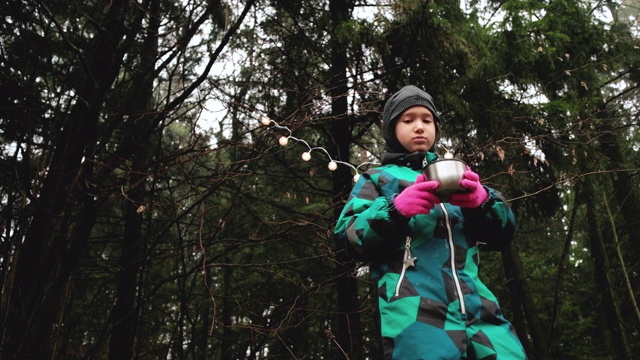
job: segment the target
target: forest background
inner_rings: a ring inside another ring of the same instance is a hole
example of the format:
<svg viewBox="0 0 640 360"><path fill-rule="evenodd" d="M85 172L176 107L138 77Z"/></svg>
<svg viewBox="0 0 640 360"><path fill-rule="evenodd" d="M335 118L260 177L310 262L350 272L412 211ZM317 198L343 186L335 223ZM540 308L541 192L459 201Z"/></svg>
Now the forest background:
<svg viewBox="0 0 640 360"><path fill-rule="evenodd" d="M507 251L482 253L481 270L485 281L496 293L532 359L629 359L640 351L640 312L636 301L640 291L639 107L640 54L638 1L451 1L447 0L209 1L184 0L40 1L1 1L0 44L1 231L0 244L0 359L379 359L380 347L373 309L374 296L365 265L349 258L332 236L332 228L357 174L378 162L381 152L380 116L386 96L408 83L415 84L433 95L444 119L442 143L474 167L485 183L505 193L520 223L515 241Z"/></svg>

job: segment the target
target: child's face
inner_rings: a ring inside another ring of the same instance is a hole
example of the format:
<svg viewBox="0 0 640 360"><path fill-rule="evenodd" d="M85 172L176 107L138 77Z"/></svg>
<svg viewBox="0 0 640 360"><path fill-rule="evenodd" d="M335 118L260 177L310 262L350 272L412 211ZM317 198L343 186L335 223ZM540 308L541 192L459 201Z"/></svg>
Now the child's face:
<svg viewBox="0 0 640 360"><path fill-rule="evenodd" d="M435 141L436 133L436 126L434 117L430 110L422 106L414 106L404 111L398 118L395 125L395 133L398 140L403 147L410 153L418 151L426 152L432 147Z"/></svg>

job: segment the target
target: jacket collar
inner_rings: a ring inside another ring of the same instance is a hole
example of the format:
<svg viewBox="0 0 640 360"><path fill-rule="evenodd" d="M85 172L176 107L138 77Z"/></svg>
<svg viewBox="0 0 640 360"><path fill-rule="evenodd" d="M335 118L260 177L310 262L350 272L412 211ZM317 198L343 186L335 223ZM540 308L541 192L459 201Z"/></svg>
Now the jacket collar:
<svg viewBox="0 0 640 360"><path fill-rule="evenodd" d="M431 152L397 153L385 152L382 157L382 165L393 164L409 167L414 170L421 170L427 164L438 158L436 154Z"/></svg>

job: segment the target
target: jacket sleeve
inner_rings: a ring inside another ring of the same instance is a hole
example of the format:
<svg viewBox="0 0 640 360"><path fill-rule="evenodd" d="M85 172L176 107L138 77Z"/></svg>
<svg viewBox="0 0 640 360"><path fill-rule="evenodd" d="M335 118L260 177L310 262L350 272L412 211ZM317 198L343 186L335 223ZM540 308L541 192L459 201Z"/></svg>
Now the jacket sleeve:
<svg viewBox="0 0 640 360"><path fill-rule="evenodd" d="M347 242L347 250L355 257L364 260L370 259L369 255L379 249L402 244L404 230L409 220L398 213L393 205L393 200L381 195L377 185L368 174L364 173L355 185L346 204L337 221L334 232L337 237Z"/></svg>
<svg viewBox="0 0 640 360"><path fill-rule="evenodd" d="M482 250L502 250L512 242L514 238L516 227L516 220L509 204L501 193L491 188L485 187L489 193L489 197L480 207L472 209L467 208L463 208L462 211L465 218L466 235L475 240Z"/></svg>

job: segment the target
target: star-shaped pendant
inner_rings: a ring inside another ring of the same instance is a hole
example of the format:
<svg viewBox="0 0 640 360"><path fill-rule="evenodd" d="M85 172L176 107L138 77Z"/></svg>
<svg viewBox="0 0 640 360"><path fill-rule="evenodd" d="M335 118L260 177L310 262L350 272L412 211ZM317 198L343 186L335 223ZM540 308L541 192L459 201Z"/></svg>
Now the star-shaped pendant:
<svg viewBox="0 0 640 360"><path fill-rule="evenodd" d="M405 259L404 258L403 262L406 267L408 267L415 266L415 262L417 259L417 257L409 257Z"/></svg>

